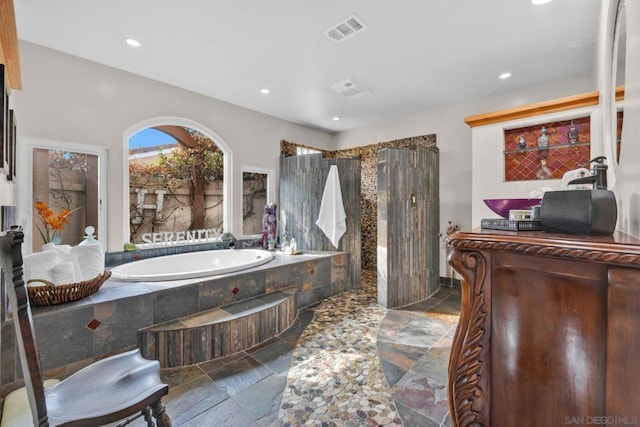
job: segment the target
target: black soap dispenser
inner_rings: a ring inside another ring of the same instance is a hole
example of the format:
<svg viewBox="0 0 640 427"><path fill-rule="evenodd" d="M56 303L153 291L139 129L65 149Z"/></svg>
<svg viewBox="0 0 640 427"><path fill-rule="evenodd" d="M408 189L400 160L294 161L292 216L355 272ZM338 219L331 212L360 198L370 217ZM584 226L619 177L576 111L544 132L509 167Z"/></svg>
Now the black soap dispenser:
<svg viewBox="0 0 640 427"><path fill-rule="evenodd" d="M614 193L607 189L607 172L606 157L600 155L589 162L594 164L592 171L592 175L571 181L567 184L593 184L593 190L566 190L546 192L543 197L540 216L543 230L547 232L588 235L611 235L615 229L617 218L617 205Z"/></svg>

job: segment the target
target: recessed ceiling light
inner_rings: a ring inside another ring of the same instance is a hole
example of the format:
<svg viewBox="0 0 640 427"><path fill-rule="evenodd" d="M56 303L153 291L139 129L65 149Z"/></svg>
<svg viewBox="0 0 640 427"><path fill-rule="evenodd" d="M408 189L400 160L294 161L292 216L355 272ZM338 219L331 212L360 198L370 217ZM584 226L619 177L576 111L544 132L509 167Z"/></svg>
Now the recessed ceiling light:
<svg viewBox="0 0 640 427"><path fill-rule="evenodd" d="M553 0L531 0L531 3L534 5L540 5L548 3Z"/></svg>
<svg viewBox="0 0 640 427"><path fill-rule="evenodd" d="M512 74L510 72L506 72L499 75L500 80L501 79L506 79L510 78Z"/></svg>
<svg viewBox="0 0 640 427"><path fill-rule="evenodd" d="M333 116L332 119L334 121L338 121L342 118L339 116Z"/></svg>
<svg viewBox="0 0 640 427"><path fill-rule="evenodd" d="M126 42L129 46L136 47L140 47L140 42L132 38L125 38L125 44Z"/></svg>
<svg viewBox="0 0 640 427"><path fill-rule="evenodd" d="M270 92L270 90L266 88L263 88L259 91L263 94L269 94Z"/></svg>

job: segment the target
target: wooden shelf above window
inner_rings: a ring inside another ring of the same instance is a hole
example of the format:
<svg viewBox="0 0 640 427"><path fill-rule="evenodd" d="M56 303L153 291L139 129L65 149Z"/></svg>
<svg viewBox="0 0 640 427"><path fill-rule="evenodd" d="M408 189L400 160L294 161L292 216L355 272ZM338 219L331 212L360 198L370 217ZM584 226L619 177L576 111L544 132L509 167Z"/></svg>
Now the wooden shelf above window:
<svg viewBox="0 0 640 427"><path fill-rule="evenodd" d="M22 89L20 66L18 41L13 0L0 0L0 63L5 64L6 77L8 81L8 86L13 89Z"/></svg>
<svg viewBox="0 0 640 427"><path fill-rule="evenodd" d="M502 122L556 112L597 105L599 101L599 91L594 91L581 94L532 104L467 117L463 120L471 127L480 126ZM618 86L615 91L616 101L624 100L624 86Z"/></svg>

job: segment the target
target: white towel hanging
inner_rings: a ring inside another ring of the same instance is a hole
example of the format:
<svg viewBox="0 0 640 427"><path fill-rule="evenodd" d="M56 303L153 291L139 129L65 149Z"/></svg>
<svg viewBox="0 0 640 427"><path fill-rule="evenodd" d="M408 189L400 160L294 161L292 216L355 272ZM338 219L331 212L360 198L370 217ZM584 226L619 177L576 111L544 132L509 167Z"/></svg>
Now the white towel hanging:
<svg viewBox="0 0 640 427"><path fill-rule="evenodd" d="M346 214L344 208L337 166L333 164L330 168L323 194L319 216L316 223L335 247L337 249L339 244L339 240L346 231Z"/></svg>

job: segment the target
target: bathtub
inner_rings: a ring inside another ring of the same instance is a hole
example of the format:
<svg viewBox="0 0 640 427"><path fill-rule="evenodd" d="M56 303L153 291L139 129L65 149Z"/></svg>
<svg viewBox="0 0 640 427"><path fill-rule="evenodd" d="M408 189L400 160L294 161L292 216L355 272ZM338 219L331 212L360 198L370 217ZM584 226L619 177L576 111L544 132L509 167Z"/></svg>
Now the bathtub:
<svg viewBox="0 0 640 427"><path fill-rule="evenodd" d="M223 249L163 256L136 261L120 265L111 269L112 274L111 278L124 281L144 282L155 281L163 281L204 277L234 272L265 264L273 259L273 253L260 249Z"/></svg>

